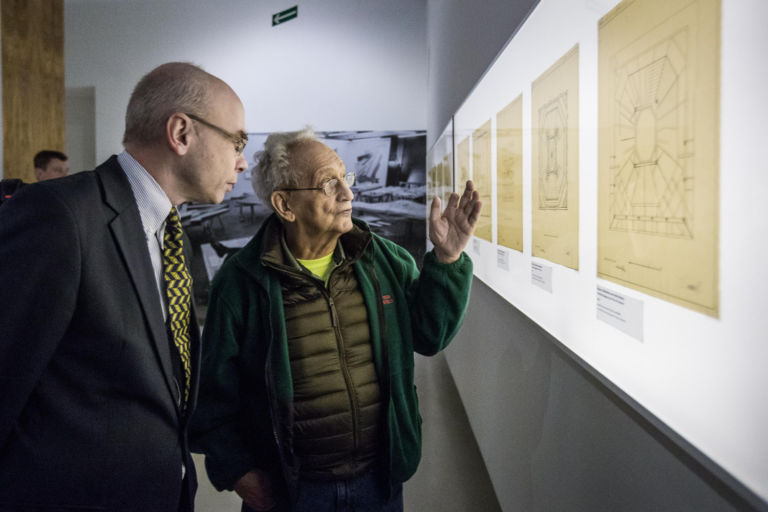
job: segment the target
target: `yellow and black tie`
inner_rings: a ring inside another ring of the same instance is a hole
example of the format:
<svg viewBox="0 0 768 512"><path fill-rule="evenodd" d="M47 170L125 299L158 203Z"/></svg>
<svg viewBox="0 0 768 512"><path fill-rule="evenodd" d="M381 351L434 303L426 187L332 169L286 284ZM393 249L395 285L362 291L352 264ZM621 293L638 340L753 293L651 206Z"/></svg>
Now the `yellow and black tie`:
<svg viewBox="0 0 768 512"><path fill-rule="evenodd" d="M183 252L182 229L178 213L173 206L165 225L163 256L163 272L168 302L168 320L170 333L179 352L185 377L184 398L185 408L189 398L191 378L191 364L189 328L190 324L191 300L192 279L187 267Z"/></svg>

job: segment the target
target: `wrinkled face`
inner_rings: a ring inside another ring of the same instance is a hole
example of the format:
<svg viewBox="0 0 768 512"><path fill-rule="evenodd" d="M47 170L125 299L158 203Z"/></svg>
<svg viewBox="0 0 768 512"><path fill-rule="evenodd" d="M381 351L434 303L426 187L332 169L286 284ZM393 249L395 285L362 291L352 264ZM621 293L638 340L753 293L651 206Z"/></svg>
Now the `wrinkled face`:
<svg viewBox="0 0 768 512"><path fill-rule="evenodd" d="M237 175L247 169L247 162L241 151L237 151L236 144L229 138L220 132L201 122L193 120L194 130L196 134L196 144L191 148L183 178L184 196L189 200L201 203L221 203L227 191L232 190L237 180ZM244 112L243 106L236 94L231 89L221 86L211 93L211 99L205 121L231 134L245 133Z"/></svg>
<svg viewBox="0 0 768 512"><path fill-rule="evenodd" d="M351 217L353 193L345 181L346 169L342 160L333 150L321 142L310 141L298 144L291 152L290 163L300 169L302 177L295 188L321 188L331 179L337 179L338 183L334 195L328 196L323 190L305 190L289 192L288 204L296 217L296 222L301 232L315 240L336 239L353 228Z"/></svg>
<svg viewBox="0 0 768 512"><path fill-rule="evenodd" d="M42 181L67 176L69 171L67 163L59 158L52 158L48 163L45 168L36 168L35 171L36 177L38 181Z"/></svg>

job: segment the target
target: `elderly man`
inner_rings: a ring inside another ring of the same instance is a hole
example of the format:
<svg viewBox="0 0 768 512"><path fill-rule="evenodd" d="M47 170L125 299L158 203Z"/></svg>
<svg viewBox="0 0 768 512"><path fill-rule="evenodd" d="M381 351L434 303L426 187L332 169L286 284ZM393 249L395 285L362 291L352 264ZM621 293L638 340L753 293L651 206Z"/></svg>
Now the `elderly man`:
<svg viewBox="0 0 768 512"><path fill-rule="evenodd" d="M219 203L247 165L242 153L245 143L243 105L225 82L188 63L169 63L156 68L139 81L128 103L123 152L91 171L27 186L0 207L0 452L0 510L79 510L191 512L197 480L186 437L187 422L195 406L199 369L199 334L191 307L188 263L176 206L187 201Z"/></svg>
<svg viewBox="0 0 768 512"><path fill-rule="evenodd" d="M307 131L270 135L254 172L254 187L259 197L275 211L247 246L227 261L214 281L204 335L204 357L199 408L193 426L194 447L206 454L206 465L210 479L218 489L233 489L244 499L244 510L336 511L347 510L402 511L402 483L416 471L421 449L420 419L413 379L414 352L431 355L444 348L458 330L467 305L472 274L472 261L462 252L473 231L481 205L470 181L462 197L453 193L442 216L438 199L432 204L429 223L434 250L426 255L421 273L406 250L370 232L366 224L351 217L354 179L336 153Z"/></svg>

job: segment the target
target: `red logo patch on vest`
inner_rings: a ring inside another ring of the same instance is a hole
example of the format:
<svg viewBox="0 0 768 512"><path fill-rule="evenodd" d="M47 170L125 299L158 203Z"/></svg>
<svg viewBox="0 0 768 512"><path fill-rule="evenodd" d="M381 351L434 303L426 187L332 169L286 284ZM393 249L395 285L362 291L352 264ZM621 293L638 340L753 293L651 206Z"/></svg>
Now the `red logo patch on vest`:
<svg viewBox="0 0 768 512"><path fill-rule="evenodd" d="M383 304L390 304L394 303L394 301L390 295L384 295L383 294L382 299Z"/></svg>

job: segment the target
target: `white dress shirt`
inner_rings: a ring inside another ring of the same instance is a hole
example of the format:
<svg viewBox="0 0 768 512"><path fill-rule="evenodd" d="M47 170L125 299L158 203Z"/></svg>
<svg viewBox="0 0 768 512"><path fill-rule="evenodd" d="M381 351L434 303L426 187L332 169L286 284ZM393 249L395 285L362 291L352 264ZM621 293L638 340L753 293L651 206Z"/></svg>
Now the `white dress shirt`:
<svg viewBox="0 0 768 512"><path fill-rule="evenodd" d="M130 184L140 215L147 245L154 272L164 318L168 317L164 290L162 262L162 254L165 224L172 207L171 202L156 180L127 151L123 151L117 158L120 165L123 169Z"/></svg>

